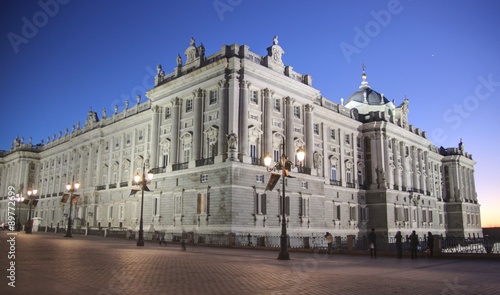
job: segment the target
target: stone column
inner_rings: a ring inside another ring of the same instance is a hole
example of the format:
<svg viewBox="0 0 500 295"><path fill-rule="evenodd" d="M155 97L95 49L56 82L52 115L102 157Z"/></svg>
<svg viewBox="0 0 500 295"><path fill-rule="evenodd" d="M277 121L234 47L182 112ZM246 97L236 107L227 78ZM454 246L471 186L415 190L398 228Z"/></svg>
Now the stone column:
<svg viewBox="0 0 500 295"><path fill-rule="evenodd" d="M272 140L272 127L273 97L273 92L266 88L266 89L262 90L262 94L264 107L264 120L263 124L264 138L264 142L263 155L268 153L272 156L273 151Z"/></svg>
<svg viewBox="0 0 500 295"><path fill-rule="evenodd" d="M161 108L157 105L152 105L151 109L153 113L152 118L151 140L151 151L150 164L150 168L154 168L158 167L158 157L159 135L159 121L161 110Z"/></svg>
<svg viewBox="0 0 500 295"><path fill-rule="evenodd" d="M314 140L313 117L313 111L314 107L312 105L308 104L305 107L305 135L306 141L305 146L306 144L305 151L306 152L305 159L305 167L310 168L314 167L313 166L313 160L314 144Z"/></svg>
<svg viewBox="0 0 500 295"><path fill-rule="evenodd" d="M239 129L239 119L240 115L239 113L240 109L239 108L240 99L239 91L239 83L237 79L233 73L229 78L228 97L228 134L233 133L237 133ZM239 139L242 136L238 135Z"/></svg>
<svg viewBox="0 0 500 295"><path fill-rule="evenodd" d="M285 103L284 122L284 127L286 139L286 149L287 153L286 156L288 156L291 161L294 162L295 152L296 152L294 146L294 138L293 133L294 135L293 114L294 110L293 109L293 102L294 100L289 97L285 97L284 99Z"/></svg>
<svg viewBox="0 0 500 295"><path fill-rule="evenodd" d="M219 128L218 141L217 152L218 154L216 158L216 162L222 162L227 154L227 140L226 136L228 133L228 84L226 80L221 80L218 82L220 98L219 124L220 124Z"/></svg>
<svg viewBox="0 0 500 295"><path fill-rule="evenodd" d="M173 101L172 110L172 124L171 135L172 139L171 146L171 156L170 154L172 164L178 164L178 159L179 137L180 115L181 104L182 106L182 101L180 98L176 97Z"/></svg>
<svg viewBox="0 0 500 295"><path fill-rule="evenodd" d="M248 87L251 85L248 81L241 79L240 84L240 113L238 125L239 125L239 142L238 140L239 146L239 157L241 162L247 163L251 163L251 159L248 155L249 150L248 143L248 107L249 103L248 96Z"/></svg>
<svg viewBox="0 0 500 295"><path fill-rule="evenodd" d="M379 167L379 153L378 155L379 147L379 141L378 134L373 134L370 136L370 141L371 163L371 176L372 176L370 188L373 189L377 189L378 187L378 179L379 175L377 169L383 168L384 167Z"/></svg>
<svg viewBox="0 0 500 295"><path fill-rule="evenodd" d="M205 90L199 89L193 92L193 97L194 95L193 102L194 115L193 142L193 152L192 159L197 160L202 159L202 146L203 126L203 122L202 118L203 118L202 106L203 98L205 94Z"/></svg>
<svg viewBox="0 0 500 295"><path fill-rule="evenodd" d="M408 157L406 154L406 146L404 142L400 142L400 149L401 161L403 170L402 175L402 181L401 186L404 187L408 187Z"/></svg>
<svg viewBox="0 0 500 295"><path fill-rule="evenodd" d="M394 139L392 142L393 151L393 163L395 167L394 170L394 184L398 186L400 190L402 185L401 181L401 177L399 167L399 160L401 156L400 152L399 144L398 140Z"/></svg>

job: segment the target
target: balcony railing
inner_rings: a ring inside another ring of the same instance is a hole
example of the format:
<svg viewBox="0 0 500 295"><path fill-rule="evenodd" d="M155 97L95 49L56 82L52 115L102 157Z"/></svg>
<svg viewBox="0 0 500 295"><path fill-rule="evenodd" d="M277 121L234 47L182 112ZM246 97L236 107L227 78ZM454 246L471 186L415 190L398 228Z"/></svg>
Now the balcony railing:
<svg viewBox="0 0 500 295"><path fill-rule="evenodd" d="M254 165L261 165L261 159L256 157L251 157L251 164Z"/></svg>
<svg viewBox="0 0 500 295"><path fill-rule="evenodd" d="M355 183L349 182L347 182L346 185L346 187L351 188L355 188Z"/></svg>
<svg viewBox="0 0 500 295"><path fill-rule="evenodd" d="M307 167L305 167L299 166L298 169L298 173L304 174L311 175L311 168Z"/></svg>
<svg viewBox="0 0 500 295"><path fill-rule="evenodd" d="M330 179L330 185L341 186L341 182L338 180L336 180Z"/></svg>
<svg viewBox="0 0 500 295"><path fill-rule="evenodd" d="M184 162L186 163L182 163L174 164L172 166L172 171L182 170L184 169L188 169L188 162Z"/></svg>
<svg viewBox="0 0 500 295"><path fill-rule="evenodd" d="M97 190L105 190L106 189L106 185L99 185L94 188Z"/></svg>
<svg viewBox="0 0 500 295"><path fill-rule="evenodd" d="M109 184L108 188L111 189L118 187L117 186L117 184L115 183L111 184Z"/></svg>
<svg viewBox="0 0 500 295"><path fill-rule="evenodd" d="M155 167L157 168L152 168L150 171L151 173L156 174L165 173L166 171L166 167Z"/></svg>
<svg viewBox="0 0 500 295"><path fill-rule="evenodd" d="M121 182L120 185L120 187L127 187L128 186L128 182Z"/></svg>
<svg viewBox="0 0 500 295"><path fill-rule="evenodd" d="M196 167L208 165L210 165L214 164L214 157L209 157L211 158L207 158L196 160Z"/></svg>

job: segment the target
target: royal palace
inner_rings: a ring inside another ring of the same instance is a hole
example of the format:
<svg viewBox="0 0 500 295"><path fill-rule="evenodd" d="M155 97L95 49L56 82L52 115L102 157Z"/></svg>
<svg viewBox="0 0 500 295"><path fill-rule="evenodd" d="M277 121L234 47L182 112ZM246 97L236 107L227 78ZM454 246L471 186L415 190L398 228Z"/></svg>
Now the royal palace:
<svg viewBox="0 0 500 295"><path fill-rule="evenodd" d="M422 237L428 232L445 237L482 237L479 205L475 188L474 161L462 142L451 148L436 147L427 137L426 133L408 122L409 100L403 97L398 104L371 88L363 69L359 89L354 89L351 96L339 103L329 100L313 87L311 75L297 73L282 61L283 51L276 36L264 56L254 53L245 45L225 45L216 53L206 56L204 47L192 39L183 56L178 55L173 73L166 73L158 64L154 87L142 97L110 112L89 110L84 121L37 144L17 137L9 150L0 152L0 222L7 220L8 189L37 201L30 204L36 227L48 231L65 227L69 216L75 229L118 229L137 233L141 211L141 191L133 179L135 174L150 171L153 175L144 194L144 232L224 234L279 236L284 214L290 236L306 237L321 236L328 230L336 236L365 236L373 227L380 237L393 237L398 230L408 236L413 229ZM272 174L263 163L267 153L278 163L283 153L291 164L286 178L278 180L278 185L269 190L268 183ZM74 193L72 212L65 184L77 180L81 186ZM24 225L28 218L28 204L16 203L19 222ZM300 148L305 151L305 159L299 162L295 152ZM285 180L285 206L281 206L282 185ZM25 191L35 188L37 196L27 196Z"/></svg>

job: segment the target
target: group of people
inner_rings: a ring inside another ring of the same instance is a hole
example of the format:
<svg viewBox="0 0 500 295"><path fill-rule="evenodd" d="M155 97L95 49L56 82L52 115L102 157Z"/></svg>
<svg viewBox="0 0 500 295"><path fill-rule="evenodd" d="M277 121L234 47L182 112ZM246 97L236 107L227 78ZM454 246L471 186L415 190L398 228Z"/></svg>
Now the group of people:
<svg viewBox="0 0 500 295"><path fill-rule="evenodd" d="M409 241L410 251L411 255L411 259L417 259L417 254L419 250L419 239L417 234L415 230L413 230L412 233L408 239ZM429 257L433 258L434 242L434 238L431 232L428 232L426 246L426 253ZM398 231L395 236L396 243L397 257L402 259L402 236L400 231Z"/></svg>
<svg viewBox="0 0 500 295"><path fill-rule="evenodd" d="M410 255L411 253L411 259L417 259L417 254L419 250L419 238L414 229L409 237L408 236ZM398 231L395 236L397 256L398 258L402 258L403 246L403 237L400 230ZM426 249L426 253L428 257L433 257L434 243L434 238L431 232L429 231L427 236ZM372 231L368 237L371 244L375 245L375 233L372 227ZM372 251L372 246L370 246L371 257L376 256L375 247Z"/></svg>
<svg viewBox="0 0 500 295"><path fill-rule="evenodd" d="M411 259L416 259L419 248L419 238L414 229L411 234L408 238L409 243L409 247L411 255ZM377 242L375 230L373 227L368 235L370 258L375 259L377 258ZM395 236L397 256L398 258L402 258L403 248L403 237L400 230L398 231ZM428 257L433 257L434 243L434 238L431 232L429 231L427 236L426 249L426 253ZM325 238L328 246L328 254L331 254L333 247L333 237L330 232L326 232Z"/></svg>

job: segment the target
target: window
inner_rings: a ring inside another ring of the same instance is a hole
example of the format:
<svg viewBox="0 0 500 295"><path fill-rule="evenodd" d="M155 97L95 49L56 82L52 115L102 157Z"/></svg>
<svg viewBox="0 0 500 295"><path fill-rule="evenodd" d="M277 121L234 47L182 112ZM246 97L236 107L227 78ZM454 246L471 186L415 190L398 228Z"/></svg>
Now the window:
<svg viewBox="0 0 500 295"><path fill-rule="evenodd" d="M331 180L332 180L336 181L337 179L337 168L335 164L332 164L331 169Z"/></svg>
<svg viewBox="0 0 500 295"><path fill-rule="evenodd" d="M337 139L336 138L336 131L335 129L331 129L330 132L330 138L333 140Z"/></svg>
<svg viewBox="0 0 500 295"><path fill-rule="evenodd" d="M279 150L274 150L273 153L274 158L274 162L279 163L280 161L280 154Z"/></svg>
<svg viewBox="0 0 500 295"><path fill-rule="evenodd" d="M208 181L208 174L202 174L200 178L200 182L201 182L203 183Z"/></svg>
<svg viewBox="0 0 500 295"><path fill-rule="evenodd" d="M367 221L367 210L369 210L365 207L360 207L359 210L359 220L365 222Z"/></svg>
<svg viewBox="0 0 500 295"><path fill-rule="evenodd" d="M336 207L336 220L340 220L341 218L341 207L342 206L338 205Z"/></svg>
<svg viewBox="0 0 500 295"><path fill-rule="evenodd" d="M188 148L186 149L184 149L183 152L183 161L184 163L189 162L190 158L190 149Z"/></svg>
<svg viewBox="0 0 500 295"><path fill-rule="evenodd" d="M408 208L404 208L404 221L408 222L409 220L409 210Z"/></svg>
<svg viewBox="0 0 500 295"><path fill-rule="evenodd" d="M120 205L119 210L119 217L122 221L125 217L124 212L124 205Z"/></svg>
<svg viewBox="0 0 500 295"><path fill-rule="evenodd" d="M154 198L153 201L153 213L152 211L153 216L158 216L159 210L159 198Z"/></svg>
<svg viewBox="0 0 500 295"><path fill-rule="evenodd" d="M313 125L314 131L314 133L318 135L319 135L319 124L315 124Z"/></svg>
<svg viewBox="0 0 500 295"><path fill-rule="evenodd" d="M171 117L171 112L170 107L166 107L165 110L165 119L170 119Z"/></svg>
<svg viewBox="0 0 500 295"><path fill-rule="evenodd" d="M218 94L217 90L211 90L209 96L210 94L209 100L209 104L211 105L217 103L218 95Z"/></svg>
<svg viewBox="0 0 500 295"><path fill-rule="evenodd" d="M163 155L163 167L166 167L168 165L169 157L168 155Z"/></svg>
<svg viewBox="0 0 500 295"><path fill-rule="evenodd" d="M294 106L294 115L296 118L300 118L301 116L300 117L301 111L300 106Z"/></svg>
<svg viewBox="0 0 500 295"><path fill-rule="evenodd" d="M265 194L261 194L255 193L255 214L262 215L260 214L264 215L267 214L267 195Z"/></svg>
<svg viewBox="0 0 500 295"><path fill-rule="evenodd" d="M347 134L345 136L345 143L348 145L350 145L350 136L351 135Z"/></svg>
<svg viewBox="0 0 500 295"><path fill-rule="evenodd" d="M140 130L138 132L138 140L141 141L143 140L143 132L144 131Z"/></svg>
<svg viewBox="0 0 500 295"><path fill-rule="evenodd" d="M302 181L301 186L302 188L307 189L308 189L308 182L306 181Z"/></svg>
<svg viewBox="0 0 500 295"><path fill-rule="evenodd" d="M261 183L263 183L264 179L264 176L262 175L256 175L256 182Z"/></svg>
<svg viewBox="0 0 500 295"><path fill-rule="evenodd" d="M286 196L285 201L285 213L286 215L290 215L290 197L288 196ZM280 215L283 215L283 199L284 198L280 197L279 208Z"/></svg>
<svg viewBox="0 0 500 295"><path fill-rule="evenodd" d="M250 101L255 104L258 104L258 92L256 91L251 91L250 94Z"/></svg>
<svg viewBox="0 0 500 295"><path fill-rule="evenodd" d="M428 222L431 223L433 222L433 217L432 210L429 210L428 213Z"/></svg>
<svg viewBox="0 0 500 295"><path fill-rule="evenodd" d="M202 193L198 193L197 200L197 214L209 214L209 206L210 194L208 193L206 194Z"/></svg>
<svg viewBox="0 0 500 295"><path fill-rule="evenodd" d="M250 156L252 159L256 159L257 157L257 148L255 144L250 144Z"/></svg>
<svg viewBox="0 0 500 295"><path fill-rule="evenodd" d="M362 172L358 170L358 182L359 186L364 186L364 181Z"/></svg>
<svg viewBox="0 0 500 295"><path fill-rule="evenodd" d="M282 111L281 110L281 100L277 98L275 98L274 101L274 110L278 112Z"/></svg>
<svg viewBox="0 0 500 295"><path fill-rule="evenodd" d="M174 210L175 214L179 214L178 215L182 214L182 195L176 195L174 199Z"/></svg>
<svg viewBox="0 0 500 295"><path fill-rule="evenodd" d="M352 173L350 168L347 168L346 171L346 182L348 183L352 183Z"/></svg>
<svg viewBox="0 0 500 295"><path fill-rule="evenodd" d="M126 143L127 145L131 143L131 135L130 134L126 136Z"/></svg>
<svg viewBox="0 0 500 295"><path fill-rule="evenodd" d="M352 221L356 221L357 219L357 215L356 217L357 210L355 206L351 206L350 209L350 220Z"/></svg>
<svg viewBox="0 0 500 295"><path fill-rule="evenodd" d="M308 217L309 215L309 198L305 198L301 197L299 199L299 216L304 217Z"/></svg>
<svg viewBox="0 0 500 295"><path fill-rule="evenodd" d="M426 210L422 210L422 222L427 222L427 214Z"/></svg>
<svg viewBox="0 0 500 295"><path fill-rule="evenodd" d="M109 206L108 208L108 212L107 216L108 214L108 219L110 219L110 221L113 217L113 206Z"/></svg>
<svg viewBox="0 0 500 295"><path fill-rule="evenodd" d="M193 101L192 99L188 99L187 101L186 99L186 110L184 111L188 112L191 112L192 110L193 105Z"/></svg>

